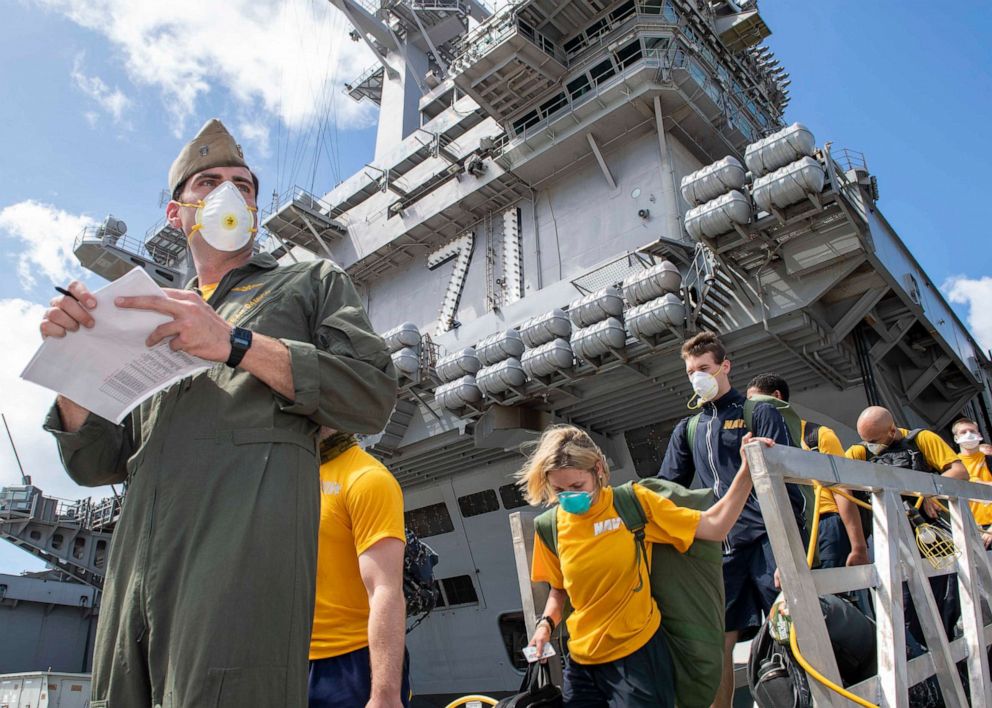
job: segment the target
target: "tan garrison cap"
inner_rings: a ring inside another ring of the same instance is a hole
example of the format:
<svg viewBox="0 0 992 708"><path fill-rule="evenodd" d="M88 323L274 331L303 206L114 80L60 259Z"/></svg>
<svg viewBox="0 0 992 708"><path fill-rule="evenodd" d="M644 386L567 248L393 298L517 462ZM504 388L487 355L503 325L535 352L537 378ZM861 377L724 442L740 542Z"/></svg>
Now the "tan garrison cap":
<svg viewBox="0 0 992 708"><path fill-rule="evenodd" d="M240 166L250 169L245 161L242 150L220 120L215 118L208 121L194 138L182 149L170 168L168 178L170 192L175 198L176 190L191 176L209 168ZM257 195L258 181L253 172L252 177L255 184Z"/></svg>

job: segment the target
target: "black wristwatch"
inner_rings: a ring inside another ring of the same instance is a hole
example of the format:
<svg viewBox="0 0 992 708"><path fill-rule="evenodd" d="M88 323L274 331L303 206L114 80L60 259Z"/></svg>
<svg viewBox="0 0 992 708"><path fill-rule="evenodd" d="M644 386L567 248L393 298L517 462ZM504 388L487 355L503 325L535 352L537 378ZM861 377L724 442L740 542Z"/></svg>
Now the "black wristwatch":
<svg viewBox="0 0 992 708"><path fill-rule="evenodd" d="M554 621L550 616L544 615L538 620L536 624L540 624L541 622L545 622L548 624L551 634L555 632L556 625Z"/></svg>
<svg viewBox="0 0 992 708"><path fill-rule="evenodd" d="M225 364L233 369L238 366L251 345L252 341L252 331L238 327L234 327L231 332L230 338L231 352Z"/></svg>

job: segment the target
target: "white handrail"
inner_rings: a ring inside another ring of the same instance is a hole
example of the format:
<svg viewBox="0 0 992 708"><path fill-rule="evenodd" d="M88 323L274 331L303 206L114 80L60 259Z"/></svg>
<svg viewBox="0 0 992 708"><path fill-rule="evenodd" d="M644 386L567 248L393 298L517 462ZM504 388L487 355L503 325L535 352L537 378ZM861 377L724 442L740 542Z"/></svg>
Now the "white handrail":
<svg viewBox="0 0 992 708"><path fill-rule="evenodd" d="M766 448L752 443L745 450L801 651L810 663L835 684L842 684L818 600L819 593L866 588L874 592L878 675L847 689L883 707L908 706L908 687L936 675L947 706L969 705L954 662L967 658L971 706L992 705L992 686L986 648L992 640L992 624L984 624L982 600L992 606L992 569L968 501L992 502L992 486L783 447ZM871 493L874 519L874 564L858 568L840 568L812 571L807 567L803 545L793 514L785 482L809 483L813 481ZM957 572L965 636L949 643L927 578L935 573L921 559L899 495L920 494L948 499L955 546L961 551L951 572ZM907 662L902 583L907 582L928 647L928 653ZM817 706L838 705L838 697L821 684L809 682Z"/></svg>

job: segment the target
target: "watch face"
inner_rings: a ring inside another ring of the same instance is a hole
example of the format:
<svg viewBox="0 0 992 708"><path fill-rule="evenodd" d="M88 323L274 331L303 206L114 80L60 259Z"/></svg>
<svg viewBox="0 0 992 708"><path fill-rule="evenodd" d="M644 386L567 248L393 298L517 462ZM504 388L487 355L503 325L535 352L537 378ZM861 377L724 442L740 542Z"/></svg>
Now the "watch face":
<svg viewBox="0 0 992 708"><path fill-rule="evenodd" d="M232 339L236 344L247 347L251 342L251 332L241 328L235 328L232 334Z"/></svg>

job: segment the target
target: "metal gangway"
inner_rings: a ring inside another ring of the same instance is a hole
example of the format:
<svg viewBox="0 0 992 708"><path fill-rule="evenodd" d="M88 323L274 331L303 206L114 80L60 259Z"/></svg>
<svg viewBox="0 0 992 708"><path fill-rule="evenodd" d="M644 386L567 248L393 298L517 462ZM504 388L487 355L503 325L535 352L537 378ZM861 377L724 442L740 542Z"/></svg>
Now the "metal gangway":
<svg viewBox="0 0 992 708"><path fill-rule="evenodd" d="M935 675L947 707L992 706L992 687L987 650L992 638L992 568L968 501L992 502L992 486L783 447L766 448L752 443L745 450L769 535L800 651L807 662L833 684L843 685L818 600L819 596L869 589L874 599L878 674L845 689L870 704L888 708L909 708L909 688ZM815 480L821 484L870 493L872 507L874 562L863 566L811 570L787 494L786 482L810 484ZM937 497L948 506L956 556L938 568L923 559L901 499L903 494ZM960 596L963 637L948 641L928 578L956 572ZM928 649L926 653L907 661L902 583L907 583ZM855 705L811 677L809 683L816 706ZM967 663L968 691L964 687L955 664L963 660Z"/></svg>
<svg viewBox="0 0 992 708"><path fill-rule="evenodd" d="M992 486L780 446L768 448L752 443L745 450L780 575L782 590L802 659L827 681L859 698L862 704L890 708L909 708L909 689L935 675L947 708L992 707L992 685L987 648L992 642L992 566L970 508L969 501L992 502ZM795 519L785 483L814 484L869 493L872 508L874 562L863 566L811 570L807 564L807 551ZM818 598L824 595L870 591L874 606L878 673L859 683L844 687ZM948 507L956 555L937 568L922 557L900 495L936 497ZM527 636L532 634L549 592L546 584L530 583L530 567L534 533L534 511L513 512L509 518ZM928 578L956 573L959 587L963 636L948 641ZM927 644L927 652L908 661L903 591L906 582ZM858 704L806 674L815 706L852 706ZM736 688L746 687L746 667L739 665L735 671ZM968 685L966 689L955 664L966 660ZM556 681L560 680L560 667L552 662Z"/></svg>

